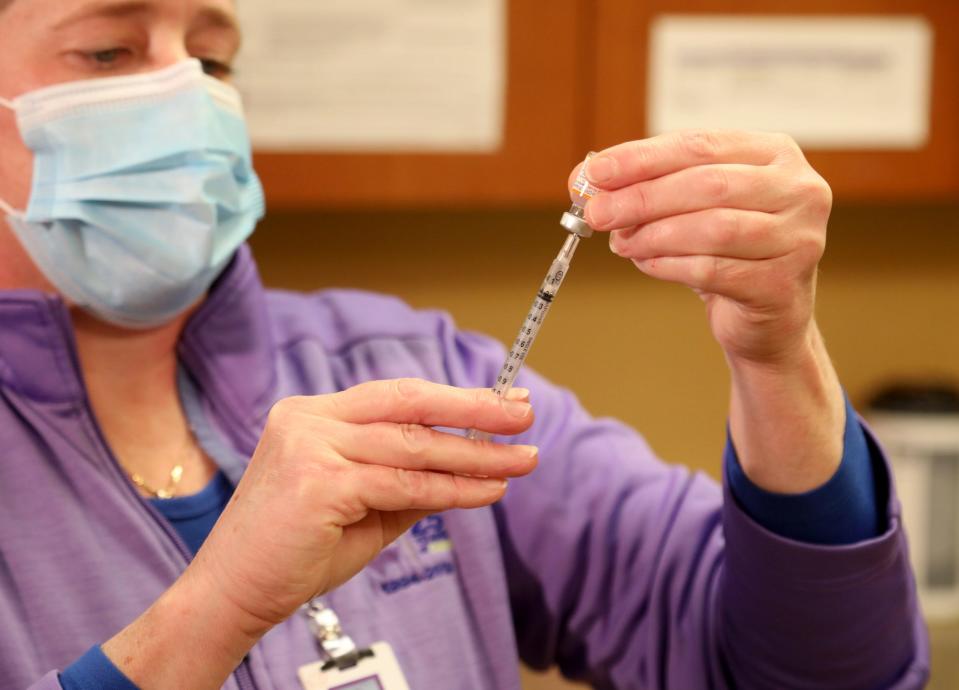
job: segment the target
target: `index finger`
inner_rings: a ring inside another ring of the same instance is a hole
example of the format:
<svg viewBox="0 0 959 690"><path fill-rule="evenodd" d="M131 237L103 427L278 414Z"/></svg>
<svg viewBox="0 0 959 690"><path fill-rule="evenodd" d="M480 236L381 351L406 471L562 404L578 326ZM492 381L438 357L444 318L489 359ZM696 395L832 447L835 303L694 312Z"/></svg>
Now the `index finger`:
<svg viewBox="0 0 959 690"><path fill-rule="evenodd" d="M524 398L529 393L521 389L513 389L505 400L500 398L489 389L465 389L413 378L365 382L336 394L314 398L320 410L340 420L357 424L388 422L459 428L476 428L500 434L515 434L527 429L533 421L532 407Z"/></svg>
<svg viewBox="0 0 959 690"><path fill-rule="evenodd" d="M798 150L792 139L782 134L746 132L721 130L687 130L660 135L646 139L628 142L605 149L590 160L587 175L591 183L605 190L612 190L641 181L653 179L694 166L724 163L755 165L767 165L786 152Z"/></svg>

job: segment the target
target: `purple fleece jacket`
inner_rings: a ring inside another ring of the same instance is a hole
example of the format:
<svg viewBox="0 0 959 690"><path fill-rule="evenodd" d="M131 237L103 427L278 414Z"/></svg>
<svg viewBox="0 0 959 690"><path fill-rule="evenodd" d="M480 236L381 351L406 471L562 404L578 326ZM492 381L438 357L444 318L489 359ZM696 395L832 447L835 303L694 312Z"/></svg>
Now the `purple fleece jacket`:
<svg viewBox="0 0 959 690"><path fill-rule="evenodd" d="M541 446L541 465L532 476L513 481L505 499L492 509L448 512L425 533L405 535L328 599L358 644L389 640L415 690L518 689L517 655L536 667L558 663L566 674L604 688L920 688L928 673L928 646L914 591L897 501L891 494L884 507L888 529L875 539L844 546L815 546L778 537L753 522L727 493L706 477L660 462L637 433L615 421L592 419L570 394L529 373L521 377L537 405L537 423L518 441ZM130 486L105 443L86 400L66 310L61 301L33 291L0 292L0 583L0 688L59 688L56 672L136 618L187 567L189 551L166 520ZM346 290L310 296L264 291L245 247L188 325L180 343L181 391L191 419L231 480L240 477L273 401L288 395L333 392L370 379L416 376L460 386L488 386L502 361L502 348L486 338L458 332L443 314L414 311L395 300ZM263 637L225 687L297 690L296 667L317 660L316 647L303 618L296 615Z"/></svg>

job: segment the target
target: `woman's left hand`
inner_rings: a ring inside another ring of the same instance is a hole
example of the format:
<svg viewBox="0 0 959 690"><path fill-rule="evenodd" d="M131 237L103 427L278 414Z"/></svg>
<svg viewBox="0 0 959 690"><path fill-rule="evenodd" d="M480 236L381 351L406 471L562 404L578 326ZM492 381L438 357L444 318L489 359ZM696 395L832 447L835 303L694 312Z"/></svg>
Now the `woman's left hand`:
<svg viewBox="0 0 959 690"><path fill-rule="evenodd" d="M586 205L586 220L594 229L610 232L610 247L651 277L688 285L704 299L712 333L725 352L731 373L729 428L743 468L752 481L770 492L801 493L820 486L834 474L842 456L845 409L842 391L814 319L817 264L823 253L832 197L829 186L809 165L795 142L786 135L724 131L686 131L618 145L604 151L590 161L587 176L600 191Z"/></svg>
<svg viewBox="0 0 959 690"><path fill-rule="evenodd" d="M832 198L829 186L808 164L796 143L787 135L725 131L685 131L626 143L604 150L589 162L588 178L600 191L587 205L586 220L596 231L610 231L610 246L615 254L632 260L639 270L654 278L681 283L695 290L705 302L712 332L730 359L763 364L787 362L808 339L813 317L817 264L823 252Z"/></svg>

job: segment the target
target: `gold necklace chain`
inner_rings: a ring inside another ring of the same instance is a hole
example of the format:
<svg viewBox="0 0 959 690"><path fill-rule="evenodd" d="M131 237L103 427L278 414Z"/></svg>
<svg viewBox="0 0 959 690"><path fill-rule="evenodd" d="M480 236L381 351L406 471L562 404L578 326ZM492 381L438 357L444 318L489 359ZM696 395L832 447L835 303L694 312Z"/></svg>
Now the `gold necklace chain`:
<svg viewBox="0 0 959 690"><path fill-rule="evenodd" d="M189 433L184 442L183 448L179 454L181 459L170 471L169 478L165 487L155 488L146 482L141 474L124 469L132 483L144 492L157 499L169 499L175 497L184 473L185 460L195 439L193 433Z"/></svg>
<svg viewBox="0 0 959 690"><path fill-rule="evenodd" d="M128 473L133 484L153 497L160 499L169 499L175 497L178 486L182 478L184 471L183 464L177 464L171 470L169 480L166 487L158 489L154 488L146 483L139 473Z"/></svg>

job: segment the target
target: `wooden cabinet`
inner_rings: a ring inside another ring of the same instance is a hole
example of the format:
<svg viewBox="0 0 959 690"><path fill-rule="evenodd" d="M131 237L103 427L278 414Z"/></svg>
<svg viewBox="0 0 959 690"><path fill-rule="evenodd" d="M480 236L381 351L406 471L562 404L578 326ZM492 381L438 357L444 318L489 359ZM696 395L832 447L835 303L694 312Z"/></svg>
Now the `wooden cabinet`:
<svg viewBox="0 0 959 690"><path fill-rule="evenodd" d="M936 0L669 0L556 0L548 4L511 0L508 11L508 68L504 142L501 151L491 155L391 154L256 153L256 166L264 182L271 208L350 207L489 207L563 205L565 176L586 151L646 135L645 110L649 29L652 19L663 13L778 14L921 14L935 26L931 132L927 145L917 151L807 150L809 160L830 182L839 201L902 201L959 198L959 42L951 37L959 22L959 3Z"/></svg>
<svg viewBox="0 0 959 690"><path fill-rule="evenodd" d="M651 20L661 14L856 15L925 15L935 30L930 138L920 151L806 150L808 160L830 183L838 200L873 201L901 201L959 197L959 43L952 37L959 24L959 3L933 0L735 0L598 0L595 22L597 41L594 83L595 122L593 148L635 138L646 131L645 98L648 64L647 47Z"/></svg>
<svg viewBox="0 0 959 690"><path fill-rule="evenodd" d="M493 155L393 154L301 154L258 152L254 160L272 208L377 206L412 207L549 204L564 203L566 174L582 156L589 131L582 129L590 95L585 77L584 57L588 55L590 35L583 20L587 4L578 0L554 0L546 4L521 0L508 3L508 64L504 146Z"/></svg>

